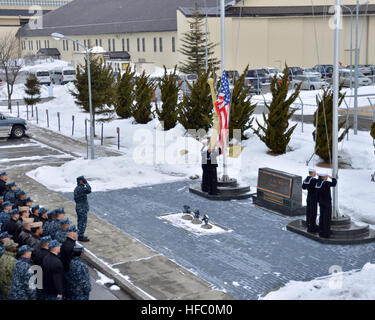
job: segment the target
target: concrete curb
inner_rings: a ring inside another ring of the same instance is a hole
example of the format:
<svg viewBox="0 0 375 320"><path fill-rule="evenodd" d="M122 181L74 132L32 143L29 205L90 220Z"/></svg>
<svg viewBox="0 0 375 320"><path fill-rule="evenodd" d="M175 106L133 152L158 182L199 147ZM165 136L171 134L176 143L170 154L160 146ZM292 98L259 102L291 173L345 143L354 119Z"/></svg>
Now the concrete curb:
<svg viewBox="0 0 375 320"><path fill-rule="evenodd" d="M96 269L108 277L114 280L116 285L117 285L124 291L136 300L153 300L150 295L147 294L138 288L128 281L115 271L109 266L99 259L87 249L85 247L85 261L92 267Z"/></svg>

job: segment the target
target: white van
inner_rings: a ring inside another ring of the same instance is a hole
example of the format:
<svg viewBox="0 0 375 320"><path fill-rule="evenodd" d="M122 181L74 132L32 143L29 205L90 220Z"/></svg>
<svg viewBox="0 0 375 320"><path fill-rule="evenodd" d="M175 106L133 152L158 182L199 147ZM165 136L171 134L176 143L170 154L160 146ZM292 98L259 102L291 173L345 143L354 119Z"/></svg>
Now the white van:
<svg viewBox="0 0 375 320"><path fill-rule="evenodd" d="M60 67L53 69L51 72L51 79L54 84L67 84L65 83L76 81L76 70L72 67Z"/></svg>
<svg viewBox="0 0 375 320"><path fill-rule="evenodd" d="M37 78L40 83L43 84L50 85L51 81L50 73L49 70L42 69L38 69L29 72L30 74L34 74Z"/></svg>

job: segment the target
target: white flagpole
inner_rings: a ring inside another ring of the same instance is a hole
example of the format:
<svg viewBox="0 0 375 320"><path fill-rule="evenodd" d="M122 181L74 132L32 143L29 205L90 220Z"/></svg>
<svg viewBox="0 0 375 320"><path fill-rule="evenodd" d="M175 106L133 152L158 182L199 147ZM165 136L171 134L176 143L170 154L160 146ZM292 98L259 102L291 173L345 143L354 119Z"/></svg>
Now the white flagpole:
<svg viewBox="0 0 375 320"><path fill-rule="evenodd" d="M335 28L334 51L334 59L333 82L333 111L332 144L332 174L333 178L337 178L338 170L338 110L339 88L339 49L340 45L341 5L341 0L336 0L335 11ZM338 205L338 187L336 186L333 190L333 203L332 218L338 218L338 214L339 210Z"/></svg>
<svg viewBox="0 0 375 320"><path fill-rule="evenodd" d="M225 0L221 0L220 6L221 22L221 68L222 73L224 72L225 68ZM229 133L227 130L225 133L225 137L223 155L223 174L222 181L228 181L229 179L227 165L227 150L229 142L228 140L229 138ZM228 124L228 130L229 128L229 112L228 115L228 120L227 118Z"/></svg>

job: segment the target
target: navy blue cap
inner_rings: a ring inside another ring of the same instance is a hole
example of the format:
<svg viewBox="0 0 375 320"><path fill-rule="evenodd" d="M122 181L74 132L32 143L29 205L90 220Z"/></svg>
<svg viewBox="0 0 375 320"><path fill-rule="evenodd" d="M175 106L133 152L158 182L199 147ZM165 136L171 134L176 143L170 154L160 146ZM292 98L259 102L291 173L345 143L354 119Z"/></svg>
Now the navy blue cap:
<svg viewBox="0 0 375 320"><path fill-rule="evenodd" d="M42 242L46 243L47 242L51 242L52 240L51 236L48 235L48 236L41 237L40 240Z"/></svg>
<svg viewBox="0 0 375 320"><path fill-rule="evenodd" d="M26 195L26 194L23 190L19 190L16 192L16 196L19 197L22 195Z"/></svg>
<svg viewBox="0 0 375 320"><path fill-rule="evenodd" d="M14 182L9 182L11 183L7 183L6 186L9 187L16 186L16 183Z"/></svg>
<svg viewBox="0 0 375 320"><path fill-rule="evenodd" d="M9 213L11 216L15 214L19 214L19 212L17 208L14 209L9 212Z"/></svg>
<svg viewBox="0 0 375 320"><path fill-rule="evenodd" d="M27 203L28 202L34 202L34 200L33 200L29 197L28 197L23 200Z"/></svg>
<svg viewBox="0 0 375 320"><path fill-rule="evenodd" d="M70 225L69 227L65 229L65 232L78 232L77 228L73 225Z"/></svg>
<svg viewBox="0 0 375 320"><path fill-rule="evenodd" d="M48 217L53 216L51 215L56 215L57 214L56 209L54 210L52 210L48 212Z"/></svg>
<svg viewBox="0 0 375 320"><path fill-rule="evenodd" d="M57 208L56 211L57 214L65 214L65 212L64 208Z"/></svg>
<svg viewBox="0 0 375 320"><path fill-rule="evenodd" d="M52 240L49 244L48 248L50 249L61 246L62 244L56 240Z"/></svg>
<svg viewBox="0 0 375 320"><path fill-rule="evenodd" d="M10 201L6 201L2 203L2 208L5 208L7 206L12 206L12 203Z"/></svg>
<svg viewBox="0 0 375 320"><path fill-rule="evenodd" d="M19 253L22 254L26 253L27 252L31 252L35 250L31 247L27 245L22 245L24 246L21 246L18 250Z"/></svg>
<svg viewBox="0 0 375 320"><path fill-rule="evenodd" d="M39 214L41 215L45 213L48 213L48 210L47 209L42 207L42 208L39 209Z"/></svg>
<svg viewBox="0 0 375 320"><path fill-rule="evenodd" d="M0 177L3 176L7 176L7 174L4 170L4 172L0 172Z"/></svg>
<svg viewBox="0 0 375 320"><path fill-rule="evenodd" d="M0 234L0 240L7 238L13 239L12 238L14 237L11 235L6 231L1 233Z"/></svg>
<svg viewBox="0 0 375 320"><path fill-rule="evenodd" d="M59 221L59 222L61 225L65 225L69 224L70 226L71 222L68 218L65 218Z"/></svg>
<svg viewBox="0 0 375 320"><path fill-rule="evenodd" d="M40 206L39 205L35 205L31 207L31 211L34 212L35 210L39 210L40 208Z"/></svg>

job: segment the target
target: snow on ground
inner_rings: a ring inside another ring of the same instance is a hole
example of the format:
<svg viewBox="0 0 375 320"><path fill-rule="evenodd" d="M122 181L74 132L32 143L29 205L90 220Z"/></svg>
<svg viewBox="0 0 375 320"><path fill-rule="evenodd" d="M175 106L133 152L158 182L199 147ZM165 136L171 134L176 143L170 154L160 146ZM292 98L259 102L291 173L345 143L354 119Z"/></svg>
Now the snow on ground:
<svg viewBox="0 0 375 320"><path fill-rule="evenodd" d="M170 223L174 226L180 228L182 228L199 236L210 235L228 232L232 231L230 230L225 230L211 222L208 223L213 226L212 227L211 229L206 229L201 227L205 224L193 224L191 220L186 220L182 218L185 214L183 213L177 213L175 214L171 214L165 215L158 217L159 219L168 221Z"/></svg>
<svg viewBox="0 0 375 320"><path fill-rule="evenodd" d="M291 281L279 290L270 293L259 299L266 300L375 300L375 264L366 263L360 271L340 272L334 273L328 277L318 278L308 282L298 281Z"/></svg>
<svg viewBox="0 0 375 320"><path fill-rule="evenodd" d="M64 67L72 64L69 64L71 63L61 60L48 59L45 59L41 60L37 60L35 61L31 64L25 65L21 68L20 72L26 72L38 70L43 70L49 71L57 67Z"/></svg>
<svg viewBox="0 0 375 320"><path fill-rule="evenodd" d="M20 83L16 83L14 86L14 92L12 95L12 99L23 99L25 95L24 90L24 84ZM0 85L0 100L7 100L8 96L7 89L6 85L2 85L1 87ZM41 89L41 97L44 98L49 96L48 91L48 86L42 84ZM16 106L13 106L13 109L16 110Z"/></svg>
<svg viewBox="0 0 375 320"><path fill-rule="evenodd" d="M95 268L95 272L96 271L99 278L99 279L95 282L101 285L112 284L114 283L114 280L109 278L97 270Z"/></svg>

